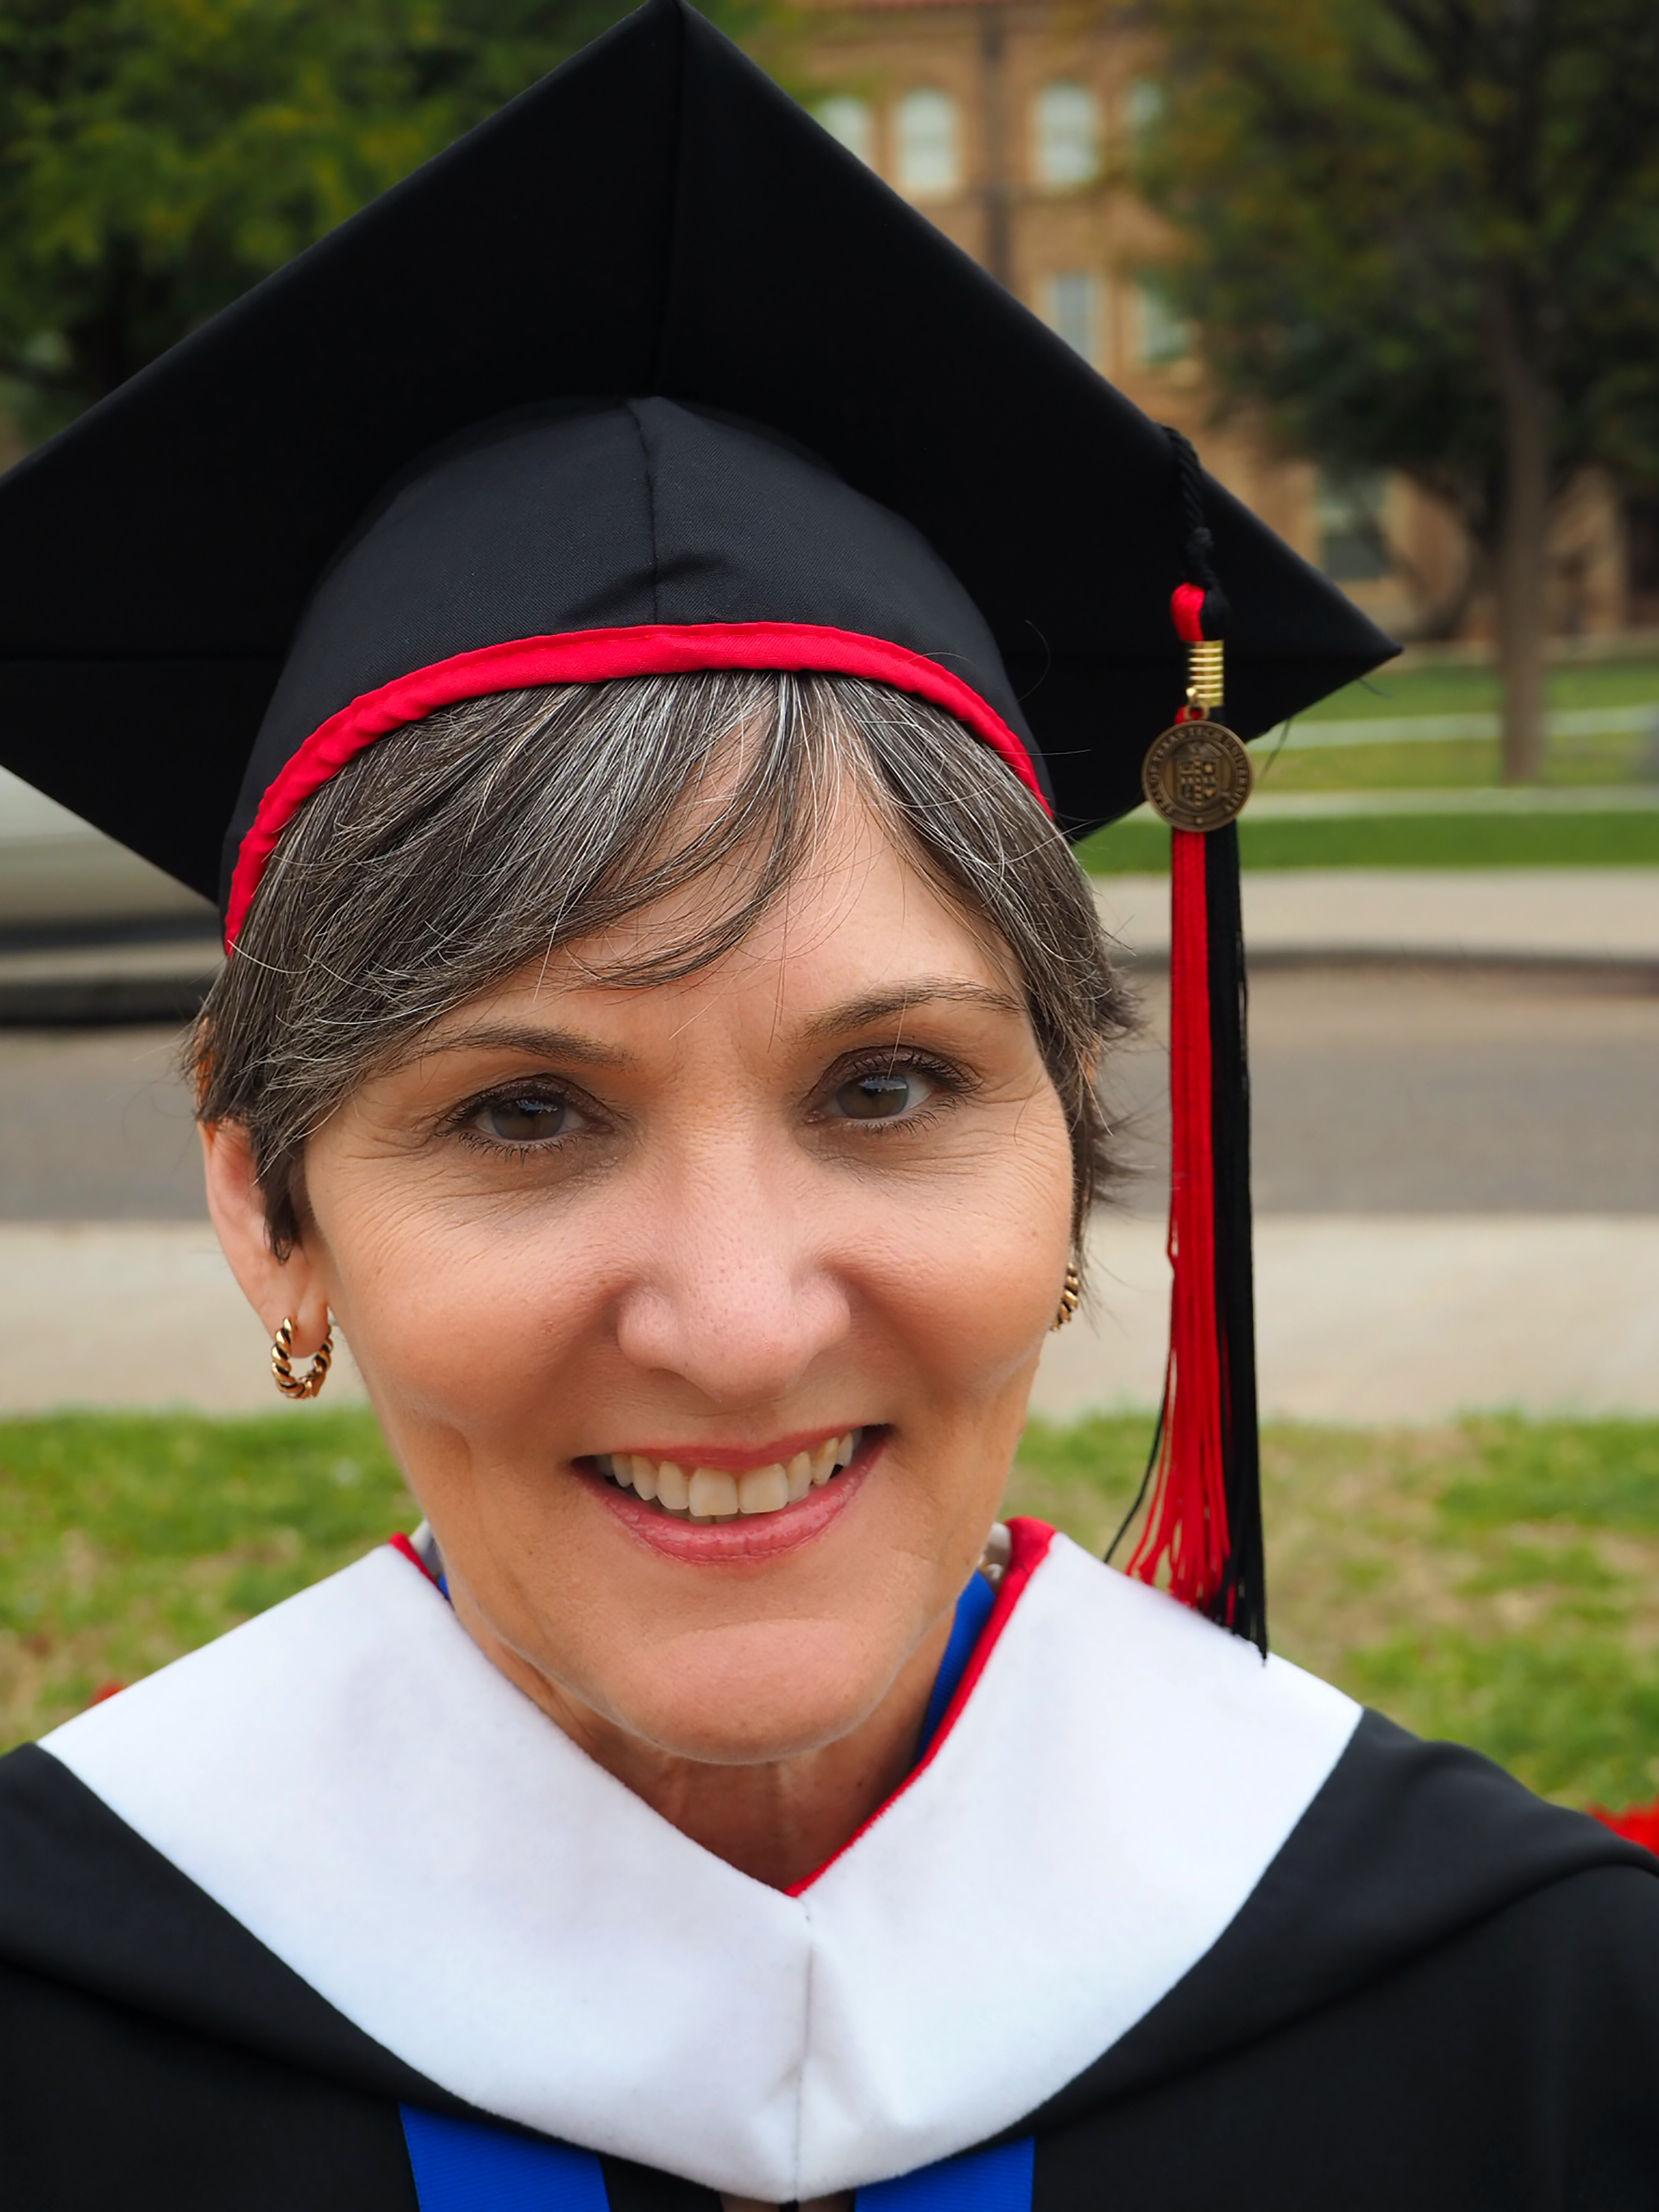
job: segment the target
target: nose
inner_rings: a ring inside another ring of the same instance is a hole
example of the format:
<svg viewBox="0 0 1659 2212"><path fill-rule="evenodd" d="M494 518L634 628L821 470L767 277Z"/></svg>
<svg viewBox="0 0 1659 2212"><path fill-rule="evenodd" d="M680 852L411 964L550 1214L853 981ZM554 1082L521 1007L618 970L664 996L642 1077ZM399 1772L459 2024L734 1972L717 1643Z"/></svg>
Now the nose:
<svg viewBox="0 0 1659 2212"><path fill-rule="evenodd" d="M644 1369L677 1376L711 1407L728 1412L782 1403L801 1385L814 1364L842 1340L851 1325L848 1289L826 1247L823 1218L800 1179L762 1156L766 1148L735 1140L700 1150L658 1181L618 1311L617 1336L624 1357Z"/></svg>

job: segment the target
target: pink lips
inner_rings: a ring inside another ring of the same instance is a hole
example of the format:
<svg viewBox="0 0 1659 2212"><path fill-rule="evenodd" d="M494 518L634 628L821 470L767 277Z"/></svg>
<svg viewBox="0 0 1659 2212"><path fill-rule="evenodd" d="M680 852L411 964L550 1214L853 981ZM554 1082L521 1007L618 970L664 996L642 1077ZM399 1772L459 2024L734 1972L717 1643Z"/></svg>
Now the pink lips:
<svg viewBox="0 0 1659 2212"><path fill-rule="evenodd" d="M707 1564L765 1560L791 1550L816 1538L849 1506L884 1447L885 1430L868 1429L853 1459L841 1473L798 1502L772 1512L724 1522L693 1522L667 1514L596 1474L578 1469L578 1477L624 1526L657 1552L674 1559ZM701 1464L730 1464L730 1461L714 1461L705 1452Z"/></svg>

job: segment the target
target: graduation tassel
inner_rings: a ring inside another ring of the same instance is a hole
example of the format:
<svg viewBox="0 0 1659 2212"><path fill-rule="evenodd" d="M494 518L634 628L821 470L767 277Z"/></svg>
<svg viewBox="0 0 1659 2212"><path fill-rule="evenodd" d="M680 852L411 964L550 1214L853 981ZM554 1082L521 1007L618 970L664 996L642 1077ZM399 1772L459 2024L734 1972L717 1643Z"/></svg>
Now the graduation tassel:
<svg viewBox="0 0 1659 2212"><path fill-rule="evenodd" d="M1171 1073L1172 1178L1168 1249L1172 1272L1171 1336L1164 1397L1146 1482L1152 1501L1128 1571L1150 1583L1165 1577L1172 1595L1267 1651L1253 1315L1246 1004L1236 817L1249 794L1252 771L1243 743L1222 721L1226 605L1211 569L1199 465L1189 441L1172 430L1186 509L1186 580L1172 594L1172 618L1189 652L1188 701L1147 754L1142 777L1148 800L1172 826Z"/></svg>

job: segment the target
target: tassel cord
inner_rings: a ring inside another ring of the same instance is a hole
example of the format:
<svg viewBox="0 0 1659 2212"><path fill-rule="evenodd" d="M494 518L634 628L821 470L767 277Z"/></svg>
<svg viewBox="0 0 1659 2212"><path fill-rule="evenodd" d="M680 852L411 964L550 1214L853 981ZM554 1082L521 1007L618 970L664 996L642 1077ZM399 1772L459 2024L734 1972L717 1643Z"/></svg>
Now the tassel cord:
<svg viewBox="0 0 1659 2212"><path fill-rule="evenodd" d="M1163 427L1175 459L1182 520L1182 553L1186 586L1196 600L1187 627L1177 605L1178 633L1190 641L1226 638L1230 609L1214 567L1214 538L1206 517L1202 468L1195 447L1184 433L1167 424Z"/></svg>

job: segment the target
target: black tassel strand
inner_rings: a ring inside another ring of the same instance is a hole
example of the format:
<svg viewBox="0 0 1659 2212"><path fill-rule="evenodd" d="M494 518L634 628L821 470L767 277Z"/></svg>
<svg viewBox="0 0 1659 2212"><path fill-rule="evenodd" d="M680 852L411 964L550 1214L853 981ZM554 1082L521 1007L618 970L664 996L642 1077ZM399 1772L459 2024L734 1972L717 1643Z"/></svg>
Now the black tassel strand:
<svg viewBox="0 0 1659 2212"><path fill-rule="evenodd" d="M1243 935L1238 832L1235 821L1208 833L1205 842L1212 1062L1216 1317L1224 1395L1221 1429L1229 1540L1228 1576L1223 1616L1236 1633L1251 1641L1267 1656L1265 1564L1261 1496L1254 1313L1250 1168L1250 1109L1247 1042L1248 987Z"/></svg>

